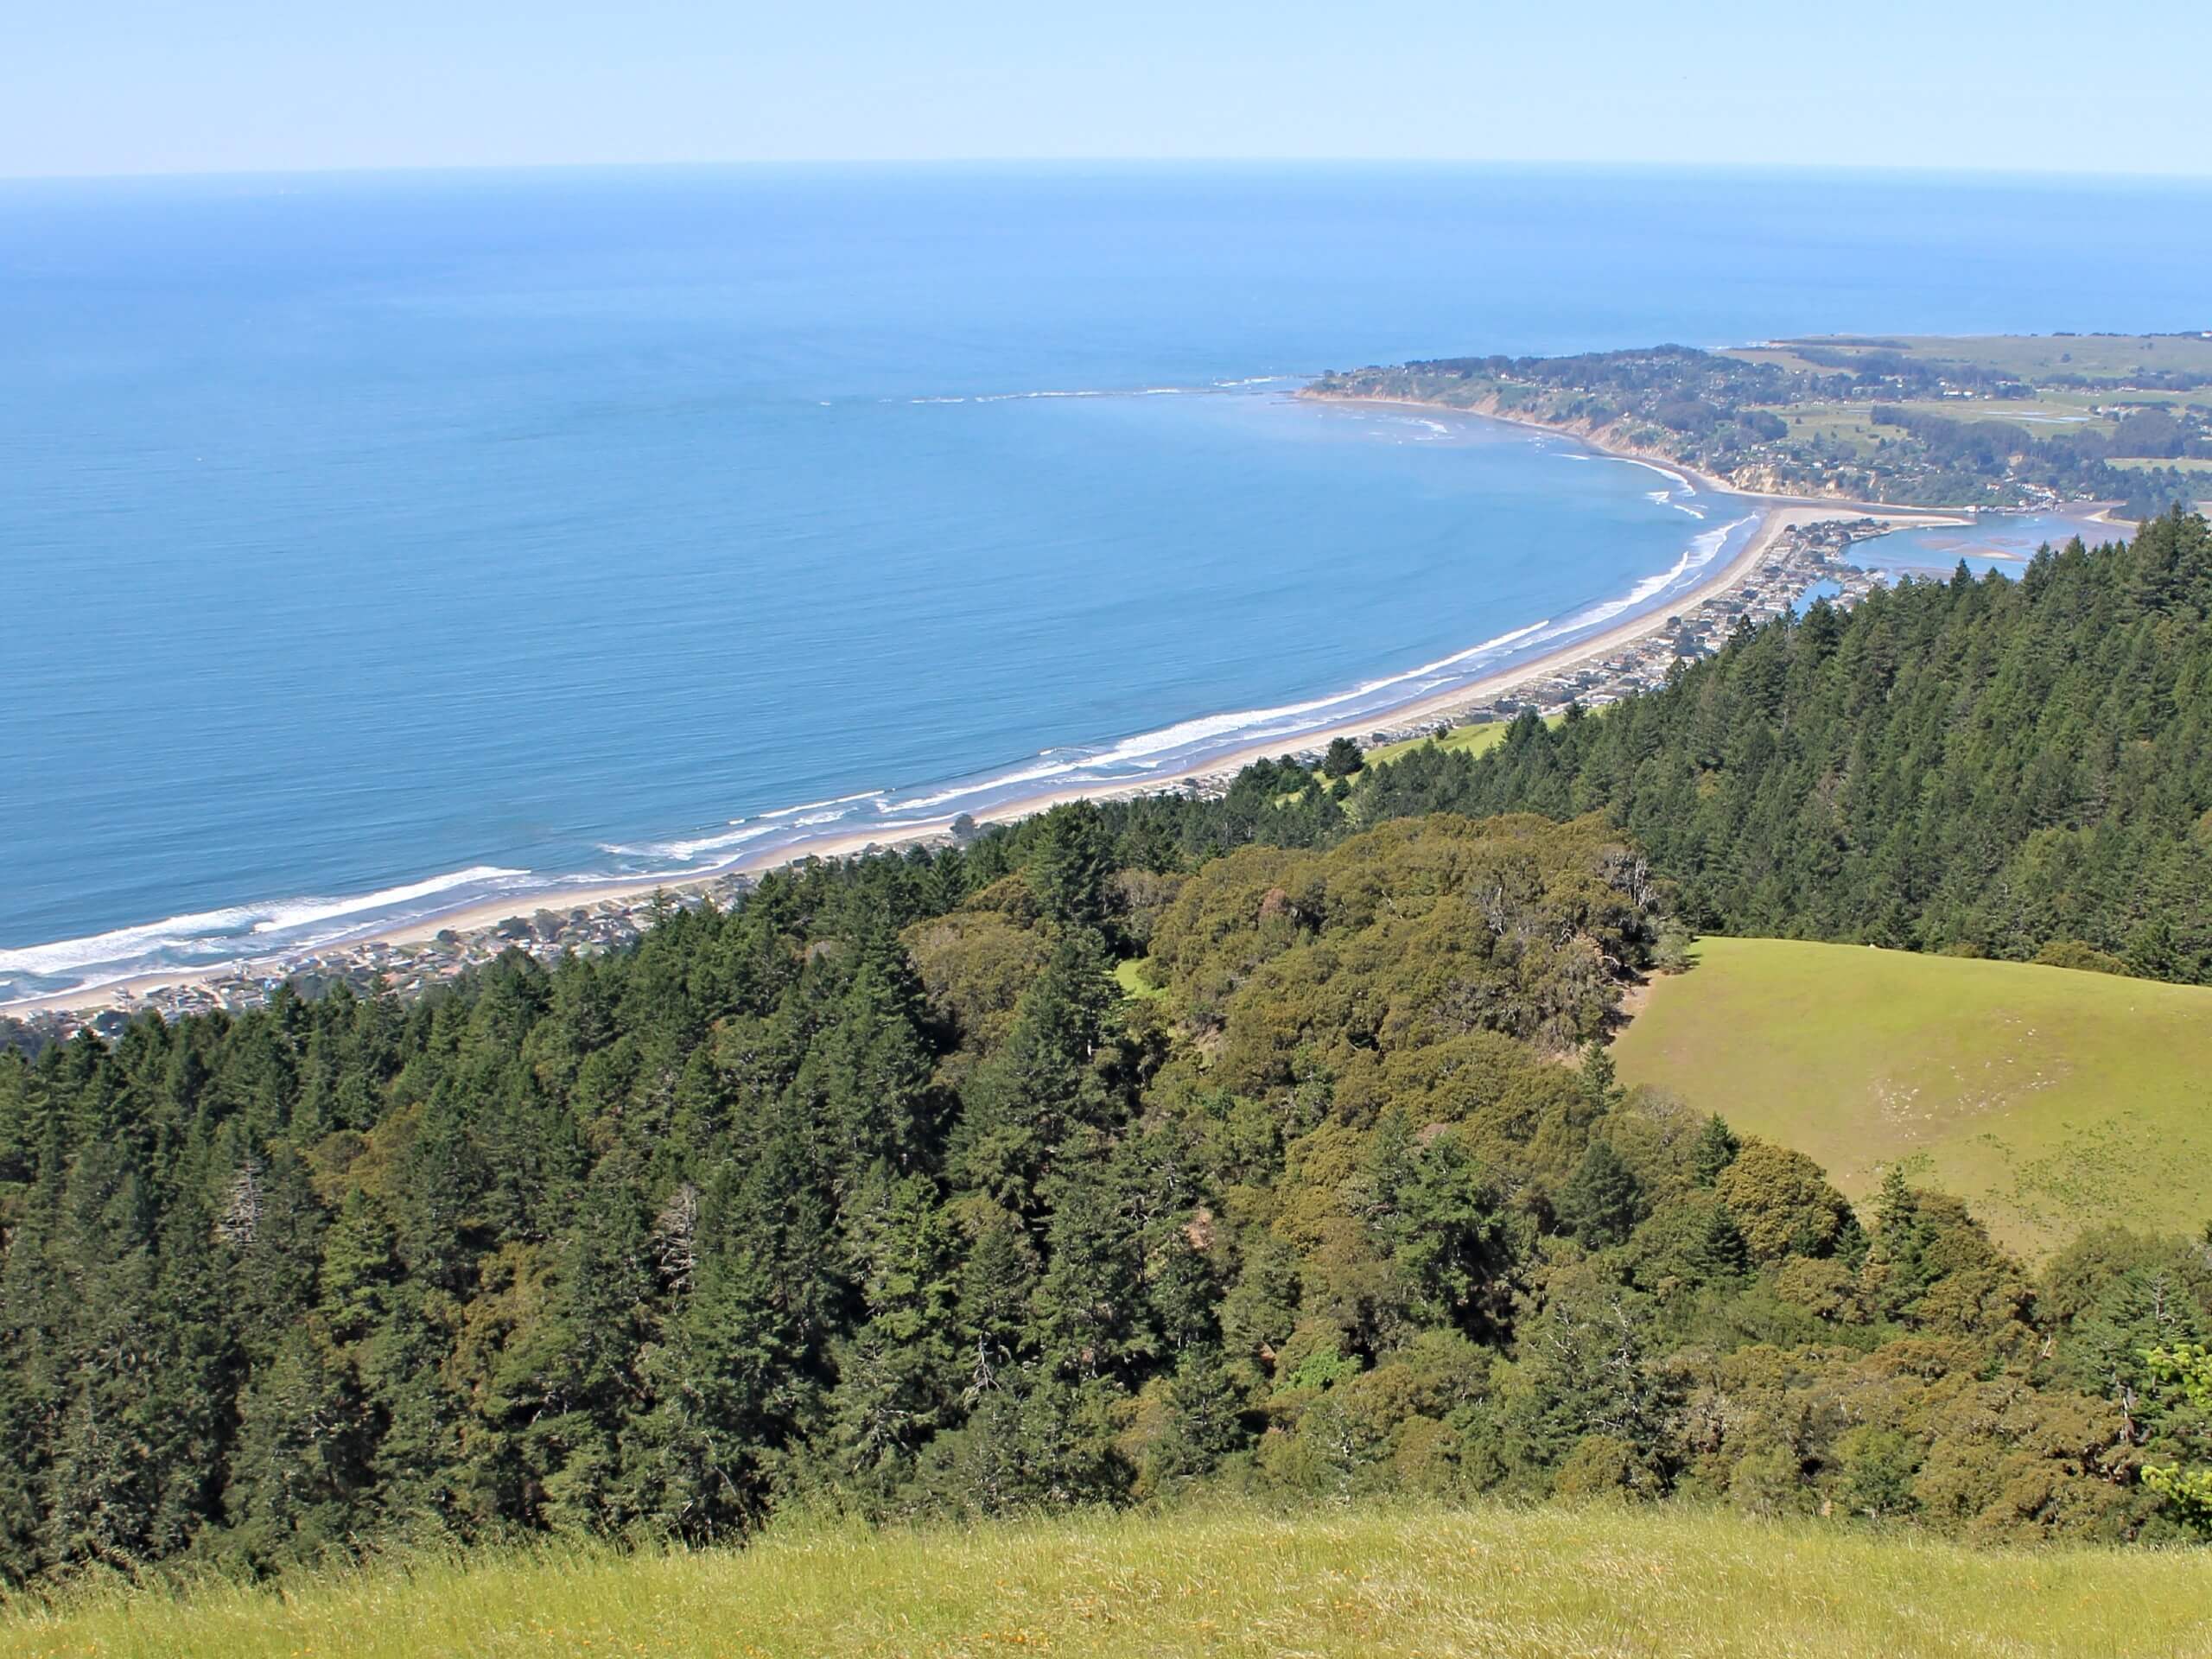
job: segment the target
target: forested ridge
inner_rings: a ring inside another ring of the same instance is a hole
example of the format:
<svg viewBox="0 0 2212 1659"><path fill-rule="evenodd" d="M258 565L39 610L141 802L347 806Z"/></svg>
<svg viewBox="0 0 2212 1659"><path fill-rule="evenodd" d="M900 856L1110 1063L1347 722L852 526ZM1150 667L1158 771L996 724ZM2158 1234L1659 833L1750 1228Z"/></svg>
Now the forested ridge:
<svg viewBox="0 0 2212 1659"><path fill-rule="evenodd" d="M2212 982L2212 545L2203 518L2173 513L2145 525L2130 543L2044 550L2018 575L1903 582L1842 614L1824 605L1745 636L1656 692L1553 728L1526 717L1497 750L1475 761L1417 753L1365 779L1354 810L1371 819L1419 810L1606 812L1681 887L1686 920L1700 930L1851 941L2102 965L2187 982Z"/></svg>
<svg viewBox="0 0 2212 1659"><path fill-rule="evenodd" d="M1961 579L1748 634L1661 692L1549 730L1532 721L1478 762L1414 753L1335 793L1294 765L1255 767L1224 798L1072 805L963 844L773 874L732 912L671 908L633 950L542 967L518 952L413 1003L345 992L0 1057L0 1560L11 1580L189 1557L271 1567L334 1550L538 1531L731 1539L780 1510L950 1516L1170 1498L1194 1488L1341 1497L1394 1491L1671 1498L1993 1537L2171 1537L2212 1509L2181 1471L2206 1462L2212 1397L2187 1382L2212 1325L2212 1244L2102 1230L2033 1269L2004 1254L1955 1200L1894 1178L1862 1216L1801 1154L1744 1137L1689 1103L1617 1086L1603 1045L1626 986L1677 961L1690 923L2025 952L2059 938L2202 978L2208 671L2204 525L2172 518L2127 549L2049 554L2015 586Z"/></svg>
<svg viewBox="0 0 2212 1659"><path fill-rule="evenodd" d="M1738 634L1715 658L1680 666L1663 688L1551 724L1524 710L1497 747L1478 754L1421 747L1358 773L1340 801L1288 760L1249 769L1222 799L1147 798L1101 809L1133 843L1197 857L1253 839L1319 847L1390 818L1433 812L1604 814L1676 888L1681 919L1696 930L2034 959L2194 983L2212 982L2212 537L2202 516L2172 513L2145 524L2131 542L2045 550L2017 575L1904 581L1845 612L1825 604Z"/></svg>
<svg viewBox="0 0 2212 1659"><path fill-rule="evenodd" d="M2201 1243L2101 1234L2031 1275L1949 1199L1896 1183L1863 1222L1803 1157L1612 1081L1595 1037L1624 984L1675 948L1662 887L1599 821L1433 817L1382 826L1325 852L1252 846L1187 871L1129 863L1096 813L1077 806L975 847L773 877L735 914L672 911L632 952L544 969L518 954L412 1007L347 994L92 1039L1 1063L0 1544L10 1577L191 1555L264 1565L382 1543L542 1530L733 1538L781 1506L898 1517L1166 1498L1199 1483L1286 1494L1611 1492L1919 1522L1976 1536L2162 1536L2182 1516L2139 1475L2194 1458L2206 1424L2145 1356L2212 1328L2212 1262ZM1165 995L1125 998L1109 976L1113 953L1135 950Z"/></svg>

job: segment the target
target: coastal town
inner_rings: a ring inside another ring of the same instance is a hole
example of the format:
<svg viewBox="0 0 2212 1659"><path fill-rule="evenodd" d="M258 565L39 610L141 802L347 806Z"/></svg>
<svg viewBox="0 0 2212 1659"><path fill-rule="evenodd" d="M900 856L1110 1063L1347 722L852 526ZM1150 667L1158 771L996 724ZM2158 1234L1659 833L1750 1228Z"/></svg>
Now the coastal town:
<svg viewBox="0 0 2212 1659"><path fill-rule="evenodd" d="M382 937L334 943L306 952L244 959L139 990L114 986L73 1007L41 1008L17 1019L0 1014L0 1045L36 1049L86 1030L111 1039L147 1012L168 1020L217 1010L239 1011L264 1004L288 985L301 997L316 997L343 983L359 995L419 995L512 950L549 963L568 954L591 955L626 946L670 907L734 904L755 884L751 874L727 874L563 909L545 908L480 927L441 930L429 938L401 941ZM1542 664L1528 677L1459 707L1427 713L1418 721L1380 724L1363 736L1369 747L1430 734L1452 727L1512 718L1525 709L1549 715L1574 702L1592 709L1661 684L1676 664L1714 654L1738 626L1761 625L1819 594L1844 607L1859 601L1886 576L1853 560L1853 545L1895 528L1895 523L1865 515L1791 525L1783 530L1732 583L1679 613L1656 618L1638 636L1605 654ZM1175 786L1211 794L1225 790L1235 773L1230 770L1187 778ZM953 838L950 829L907 844L943 844ZM1140 785L1103 793L1140 793Z"/></svg>

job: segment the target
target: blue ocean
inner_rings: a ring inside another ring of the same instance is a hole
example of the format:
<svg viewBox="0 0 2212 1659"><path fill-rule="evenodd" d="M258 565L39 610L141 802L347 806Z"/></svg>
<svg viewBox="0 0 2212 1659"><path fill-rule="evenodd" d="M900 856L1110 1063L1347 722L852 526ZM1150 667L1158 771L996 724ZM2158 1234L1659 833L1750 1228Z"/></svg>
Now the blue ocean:
<svg viewBox="0 0 2212 1659"><path fill-rule="evenodd" d="M1133 777L1402 700L1665 595L1722 553L1741 515L1662 474L1516 429L1293 401L1313 372L1415 356L1745 341L1788 334L2171 329L2211 326L2212 188L2171 184L1838 175L1252 166L1248 168L843 168L240 178L0 184L0 1000L166 964L326 939L503 893L522 898L608 875L694 871L832 830L943 818L1054 784Z"/></svg>

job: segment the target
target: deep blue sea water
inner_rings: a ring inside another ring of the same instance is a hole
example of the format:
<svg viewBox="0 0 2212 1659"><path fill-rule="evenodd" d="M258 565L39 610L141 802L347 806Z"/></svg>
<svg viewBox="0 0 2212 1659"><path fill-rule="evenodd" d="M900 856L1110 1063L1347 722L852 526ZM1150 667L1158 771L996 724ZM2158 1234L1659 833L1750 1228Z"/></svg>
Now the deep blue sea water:
<svg viewBox="0 0 2212 1659"><path fill-rule="evenodd" d="M1738 341L1793 334L2212 327L2212 187L1569 170L1261 168L708 169L0 185L0 997L147 963L234 955L595 874L691 869L810 832L949 815L1047 781L1127 775L1372 705L1528 649L1715 555L1732 513L1649 471L1509 429L1290 403L1301 376L1406 356Z"/></svg>

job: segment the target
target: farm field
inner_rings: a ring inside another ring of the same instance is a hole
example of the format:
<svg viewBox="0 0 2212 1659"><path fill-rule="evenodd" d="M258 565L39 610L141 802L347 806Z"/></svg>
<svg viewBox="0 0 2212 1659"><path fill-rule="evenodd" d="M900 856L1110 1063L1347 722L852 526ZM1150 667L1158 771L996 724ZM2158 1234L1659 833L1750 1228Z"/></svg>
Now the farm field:
<svg viewBox="0 0 2212 1659"><path fill-rule="evenodd" d="M1800 345L1867 355L1889 354L1965 361L2037 382L2069 374L2112 378L2149 369L2212 373L2212 338L2200 334L2063 334L2032 335L1861 337L1823 336L1770 342L1766 348L1744 349L1728 354L1755 360L1764 358L1802 367L1806 362L1789 349Z"/></svg>

